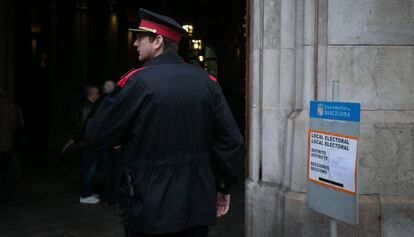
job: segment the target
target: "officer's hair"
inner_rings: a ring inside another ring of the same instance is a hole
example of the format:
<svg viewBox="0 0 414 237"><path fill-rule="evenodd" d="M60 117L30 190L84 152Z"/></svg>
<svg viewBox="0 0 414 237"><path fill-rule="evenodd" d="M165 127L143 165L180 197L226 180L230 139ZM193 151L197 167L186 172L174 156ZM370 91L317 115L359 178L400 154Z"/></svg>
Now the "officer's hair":
<svg viewBox="0 0 414 237"><path fill-rule="evenodd" d="M163 43L164 41L163 48L163 53L167 53L170 52L174 53L178 53L179 47L179 46L176 42L172 41L169 39L163 36ZM149 34L148 36L151 43L155 40L157 35L155 34Z"/></svg>
<svg viewBox="0 0 414 237"><path fill-rule="evenodd" d="M173 41L171 41L171 40L164 37L163 38L164 45L163 48L163 53L173 52L174 53L178 53L179 47L177 43Z"/></svg>

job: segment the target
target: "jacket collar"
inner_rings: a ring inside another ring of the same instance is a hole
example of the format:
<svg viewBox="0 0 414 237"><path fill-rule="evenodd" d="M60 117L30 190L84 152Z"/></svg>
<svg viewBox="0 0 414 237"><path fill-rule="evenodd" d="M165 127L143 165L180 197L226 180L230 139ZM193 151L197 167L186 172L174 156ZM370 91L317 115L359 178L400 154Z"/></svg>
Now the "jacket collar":
<svg viewBox="0 0 414 237"><path fill-rule="evenodd" d="M158 55L157 57L153 58L145 63L143 66L158 65L162 64L177 63L183 63L184 61L178 54L174 53L166 53L164 54Z"/></svg>

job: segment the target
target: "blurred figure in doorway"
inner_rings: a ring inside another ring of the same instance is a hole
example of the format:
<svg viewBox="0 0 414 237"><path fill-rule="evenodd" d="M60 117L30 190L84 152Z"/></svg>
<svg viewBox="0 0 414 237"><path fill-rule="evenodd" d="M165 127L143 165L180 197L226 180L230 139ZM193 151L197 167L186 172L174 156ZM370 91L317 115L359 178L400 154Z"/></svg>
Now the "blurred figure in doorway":
<svg viewBox="0 0 414 237"><path fill-rule="evenodd" d="M0 204L8 201L11 197L20 177L21 167L19 155L22 152L26 150L28 145L24 127L24 120L19 106L10 100L5 86L0 84L0 160Z"/></svg>

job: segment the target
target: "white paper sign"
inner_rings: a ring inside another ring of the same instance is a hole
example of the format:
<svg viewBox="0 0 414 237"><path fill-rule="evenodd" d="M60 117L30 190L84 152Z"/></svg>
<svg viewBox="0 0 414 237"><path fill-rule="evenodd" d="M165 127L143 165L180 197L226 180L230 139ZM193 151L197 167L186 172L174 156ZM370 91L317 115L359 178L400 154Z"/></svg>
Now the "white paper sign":
<svg viewBox="0 0 414 237"><path fill-rule="evenodd" d="M356 182L356 165L357 143L357 139L352 137L347 137L342 135L327 133L319 131L315 131L309 130L309 137L308 172L308 179L313 182L334 188L338 190L353 194L355 194Z"/></svg>

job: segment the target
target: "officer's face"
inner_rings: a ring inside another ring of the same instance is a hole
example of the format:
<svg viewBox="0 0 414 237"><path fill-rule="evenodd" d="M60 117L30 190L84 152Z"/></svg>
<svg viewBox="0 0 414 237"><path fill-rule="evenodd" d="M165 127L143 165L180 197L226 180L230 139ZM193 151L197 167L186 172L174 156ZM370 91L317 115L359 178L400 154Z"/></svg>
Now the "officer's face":
<svg viewBox="0 0 414 237"><path fill-rule="evenodd" d="M149 37L148 35L137 34L137 37L133 45L137 48L137 51L139 55L139 61L144 62L150 59L155 56L155 51L154 42L150 42Z"/></svg>

